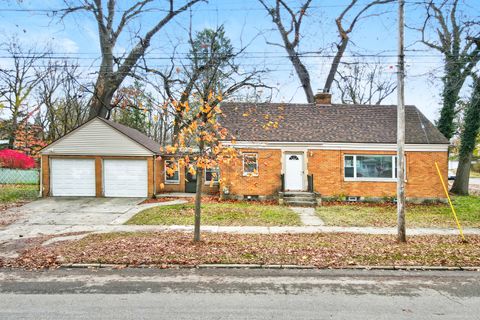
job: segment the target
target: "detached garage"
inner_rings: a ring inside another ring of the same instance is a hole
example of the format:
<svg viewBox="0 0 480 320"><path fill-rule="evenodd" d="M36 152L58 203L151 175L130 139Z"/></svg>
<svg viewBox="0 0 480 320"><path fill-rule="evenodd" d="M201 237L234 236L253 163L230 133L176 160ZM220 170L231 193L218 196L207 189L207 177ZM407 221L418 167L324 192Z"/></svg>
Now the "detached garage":
<svg viewBox="0 0 480 320"><path fill-rule="evenodd" d="M41 187L43 196L85 196L108 197L150 197L155 194L154 173L154 162L160 151L160 145L135 129L101 118L94 118L43 149L41 153Z"/></svg>

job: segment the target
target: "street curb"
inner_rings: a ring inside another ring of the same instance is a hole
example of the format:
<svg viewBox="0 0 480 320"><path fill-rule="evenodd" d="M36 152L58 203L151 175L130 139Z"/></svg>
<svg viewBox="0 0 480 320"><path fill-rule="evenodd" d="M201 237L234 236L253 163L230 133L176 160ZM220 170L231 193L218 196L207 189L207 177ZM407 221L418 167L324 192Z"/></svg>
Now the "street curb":
<svg viewBox="0 0 480 320"><path fill-rule="evenodd" d="M138 265L119 264L85 263L86 264L76 263L72 264L63 264L59 266L59 268L66 269L101 269L140 268L178 269L292 269L299 270L306 269L310 270L314 269L321 270L329 269L336 270L374 270L419 271L480 271L480 267L451 267L429 266L350 266L335 268L337 267L319 267L304 265L272 265L250 264L210 264L188 265L171 264L157 265L148 265L144 264Z"/></svg>

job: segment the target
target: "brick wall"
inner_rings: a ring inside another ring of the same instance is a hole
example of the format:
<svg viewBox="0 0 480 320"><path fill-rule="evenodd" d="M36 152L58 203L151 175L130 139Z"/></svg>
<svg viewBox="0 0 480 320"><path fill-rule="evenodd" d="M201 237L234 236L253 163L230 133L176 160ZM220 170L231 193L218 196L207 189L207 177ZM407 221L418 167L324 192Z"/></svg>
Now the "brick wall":
<svg viewBox="0 0 480 320"><path fill-rule="evenodd" d="M324 196L332 196L345 195L369 197L396 197L396 181L386 182L344 181L344 172L343 155L348 154L362 154L393 155L397 153L390 151L381 152L377 151L310 150L306 153L307 159L307 174L313 174L315 191ZM241 157L236 161L221 166L222 186L228 187L230 194L239 196L250 195L276 196L281 187L280 175L282 171L282 150L241 149L241 152L248 152L257 153L259 157L259 176L243 176L243 170ZM446 182L448 171L448 152L406 152L407 181L406 186L406 196L412 198L441 198L445 197L435 166L435 160L438 164Z"/></svg>
<svg viewBox="0 0 480 320"><path fill-rule="evenodd" d="M258 153L258 176L243 176L243 167L241 155L237 160L232 161L228 164L224 164L220 167L221 171L221 177L222 181L221 188L228 187L230 194L242 196L245 195L266 195L264 196L276 195L281 188L281 180L280 176L282 168L281 156L282 156L281 150L242 149L241 152L246 153Z"/></svg>
<svg viewBox="0 0 480 320"><path fill-rule="evenodd" d="M156 193L183 192L181 193L185 192L186 183L185 178L186 178L184 166L179 168L179 183L171 184L165 183L164 159L170 160L170 157L166 157L165 159L158 157L155 162L156 182ZM204 184L202 190L204 194L218 194L219 190L218 184L214 185Z"/></svg>
<svg viewBox="0 0 480 320"><path fill-rule="evenodd" d="M319 192L322 196L328 196L345 195L371 197L394 197L396 194L396 181L390 182L344 181L344 169L343 158L345 154L373 154L394 155L396 152L360 151L314 150L308 150L308 173L314 175L314 185L315 191ZM435 161L437 161L446 182L448 174L448 156L447 152L406 152L406 159L407 180L406 187L406 196L413 198L445 198L444 192L435 167Z"/></svg>

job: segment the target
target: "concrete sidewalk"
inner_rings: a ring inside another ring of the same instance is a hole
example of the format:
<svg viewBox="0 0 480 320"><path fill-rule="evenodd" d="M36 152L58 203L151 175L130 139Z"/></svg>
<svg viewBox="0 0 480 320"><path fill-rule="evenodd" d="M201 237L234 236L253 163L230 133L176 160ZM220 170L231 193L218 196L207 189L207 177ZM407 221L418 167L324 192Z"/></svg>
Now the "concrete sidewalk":
<svg viewBox="0 0 480 320"><path fill-rule="evenodd" d="M91 233L128 232L193 232L193 226L187 225L160 226L148 225L124 225L130 218L140 211L150 207L183 203L187 202L180 199L161 203L139 204L137 200L111 199L102 200L88 199L75 200L43 199L22 207L25 212L24 217L15 223L0 230L0 246L21 239L33 238L46 235L58 235L49 242L77 239ZM312 208L293 208L300 216L306 226L276 226L272 227L260 226L202 226L202 232L219 233L250 234L275 234L290 233L295 234L318 233L350 233L363 234L394 235L398 230L394 227L383 228L373 227L348 227L324 226L322 221L316 216ZM422 228L407 229L407 235L458 235L458 229ZM468 228L463 231L468 235L480 235L480 228ZM67 237L59 236L66 233L85 233L84 235Z"/></svg>
<svg viewBox="0 0 480 320"><path fill-rule="evenodd" d="M76 232L95 233L126 232L193 232L193 226L174 225L170 226L136 225L30 225L26 226L16 225L0 232L0 242L15 240L21 238L31 238L46 235L57 235ZM201 226L202 232L217 233L250 234L277 234L288 233L295 234L318 233L351 233L362 234L393 235L397 233L397 228L355 227L315 226L296 226L274 227L252 226ZM426 228L413 228L407 230L407 235L459 235L458 230L454 229ZM463 230L466 235L480 235L480 229L472 228L468 228Z"/></svg>

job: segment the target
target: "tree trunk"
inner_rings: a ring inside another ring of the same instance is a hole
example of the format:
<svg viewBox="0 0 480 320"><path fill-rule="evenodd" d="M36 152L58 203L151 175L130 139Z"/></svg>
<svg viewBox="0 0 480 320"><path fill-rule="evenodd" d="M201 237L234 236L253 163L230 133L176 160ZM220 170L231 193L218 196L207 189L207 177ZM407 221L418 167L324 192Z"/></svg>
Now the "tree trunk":
<svg viewBox="0 0 480 320"><path fill-rule="evenodd" d="M339 46L338 45L338 50L335 56L333 61L326 81L323 90L323 92L327 93L330 92L340 63L349 41L348 37L344 37L346 38L342 38L342 40Z"/></svg>
<svg viewBox="0 0 480 320"><path fill-rule="evenodd" d="M111 102L113 98L114 93L117 88L113 88L109 87L105 80L102 84L97 85L92 98L90 102L89 119L94 118L98 116L103 118L107 118L111 109ZM99 78L99 82L101 81Z"/></svg>
<svg viewBox="0 0 480 320"><path fill-rule="evenodd" d="M455 126L454 121L456 114L456 105L459 99L459 88L457 83L461 80L457 77L453 80L448 80L448 79L444 81L444 88L442 93L443 99L443 104L437 126L439 130L446 138L451 139L455 133ZM447 75L450 77L455 77L452 75Z"/></svg>
<svg viewBox="0 0 480 320"><path fill-rule="evenodd" d="M9 138L8 147L10 149L14 149L15 144L17 127L18 127L17 120L16 116L15 115L12 120L10 134Z"/></svg>
<svg viewBox="0 0 480 320"><path fill-rule="evenodd" d="M469 195L469 179L472 156L470 155L466 157L461 157L459 160L459 164L456 173L456 177L452 187L451 192L458 195Z"/></svg>
<svg viewBox="0 0 480 320"><path fill-rule="evenodd" d="M315 103L314 93L311 86L311 82L309 74L307 69L298 56L294 49L290 48L286 48L290 59L294 67L301 84L306 96L308 103Z"/></svg>
<svg viewBox="0 0 480 320"><path fill-rule="evenodd" d="M201 241L200 231L201 219L201 202L203 183L203 175L204 169L200 167L197 167L196 171L197 179L196 183L195 206L195 212L194 235L194 242L198 242Z"/></svg>
<svg viewBox="0 0 480 320"><path fill-rule="evenodd" d="M472 157L476 144L476 140L478 136L480 128L480 77L474 77L475 82L472 96L467 106L464 121L464 127L461 134L461 141L459 155L459 164L456 175L456 178L452 187L451 192L460 195L468 195L469 177Z"/></svg>

